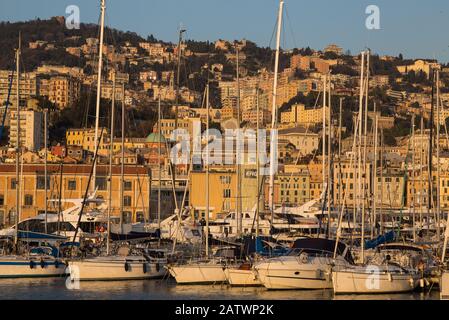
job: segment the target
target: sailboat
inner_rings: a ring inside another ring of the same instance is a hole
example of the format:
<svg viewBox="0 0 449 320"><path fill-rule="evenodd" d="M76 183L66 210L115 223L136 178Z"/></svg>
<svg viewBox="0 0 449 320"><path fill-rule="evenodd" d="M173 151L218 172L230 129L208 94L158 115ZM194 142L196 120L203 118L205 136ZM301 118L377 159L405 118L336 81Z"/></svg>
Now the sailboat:
<svg viewBox="0 0 449 320"><path fill-rule="evenodd" d="M206 223L205 228L205 257L198 260L192 261L185 263L168 265L167 268L170 273L175 279L178 284L198 284L221 283L225 282L226 278L224 272L224 264L227 259L220 259L220 255L217 255L211 259L209 257L209 213L210 215L209 205L209 136L209 83L206 84L206 114L208 115L207 119L206 144L206 159L205 163L206 169L206 206L205 219Z"/></svg>
<svg viewBox="0 0 449 320"><path fill-rule="evenodd" d="M112 141L110 145L109 195L108 222L107 252L105 256L94 257L89 259L73 260L69 262L68 270L71 280L116 280L139 279L158 278L164 276L166 272L164 266L167 262L166 257L159 255L153 255L151 251L147 251L142 254L131 255L130 248L126 247L120 247L116 255L111 255L110 245L111 219L111 199L112 191L111 187L112 181L112 161L113 145ZM100 105L102 60L105 8L105 0L101 0L101 22L98 72L97 95L96 137L98 130L98 112ZM111 120L111 142L114 133L114 124L115 88L115 73L114 71L112 102ZM124 103L122 100L122 138L124 134L123 127ZM98 151L98 139L95 147ZM93 167L95 173L95 158ZM124 162L122 157L122 168Z"/></svg>
<svg viewBox="0 0 449 320"><path fill-rule="evenodd" d="M328 289L332 288L332 269L335 265L342 266L348 266L353 263L351 254L349 249L345 244L337 242L333 240L317 238L296 240L290 252L283 256L267 259L255 265L254 268L261 283L268 289L275 289L279 290L292 289ZM335 245L337 248L337 256L333 258L333 252Z"/></svg>
<svg viewBox="0 0 449 320"><path fill-rule="evenodd" d="M48 246L42 247L35 247L29 250L20 246L23 242L49 242L59 240L63 240L66 238L41 234L35 234L25 231L19 231L20 207L20 181L19 168L21 161L20 154L21 150L20 135L20 70L21 40L19 34L19 45L16 51L16 80L17 110L16 114L17 128L16 136L17 140L16 151L16 199L15 222L14 232L8 234L14 237L14 244L8 242L6 252L9 254L0 257L0 278L44 277L60 276L64 274L65 265L59 258L59 252L56 248ZM8 253L14 253L12 256ZM13 80L11 78L11 86ZM21 251L25 249L25 253Z"/></svg>
<svg viewBox="0 0 449 320"><path fill-rule="evenodd" d="M361 247L361 264L348 266L334 266L332 273L332 281L335 294L361 294L406 292L414 290L418 284L419 274L415 268L403 266L400 263L391 261L391 255L381 253L377 255L366 265L365 252L366 247L365 238L365 193L360 200L363 202L361 216L362 214ZM356 128L355 141L357 134L357 128L360 136L362 132L362 112L365 113L365 122L366 120L368 95L369 73L369 66L370 50L362 52L361 60L361 69L358 122ZM358 159L360 171L360 143L359 145L359 154ZM365 102L365 111L363 112L363 102ZM359 175L359 187L360 185L361 175ZM339 237L339 232L337 232L337 240ZM366 121L365 123L365 135L366 133ZM360 187L359 192L364 191Z"/></svg>

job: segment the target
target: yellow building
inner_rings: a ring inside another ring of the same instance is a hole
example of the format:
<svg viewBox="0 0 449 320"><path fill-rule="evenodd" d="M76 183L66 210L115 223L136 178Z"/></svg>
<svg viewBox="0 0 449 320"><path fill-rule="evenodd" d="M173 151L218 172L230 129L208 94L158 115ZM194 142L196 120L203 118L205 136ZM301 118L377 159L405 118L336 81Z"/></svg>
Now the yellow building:
<svg viewBox="0 0 449 320"><path fill-rule="evenodd" d="M281 113L281 123L294 123L298 125L304 125L302 126L321 124L323 121L323 108L310 109L306 109L304 104L297 104L292 106L290 110ZM329 109L330 108L326 107L326 122L329 118Z"/></svg>
<svg viewBox="0 0 449 320"><path fill-rule="evenodd" d="M209 201L210 219L216 219L220 213L236 212L238 199L237 192L238 188L237 183L237 175L235 166L211 168L209 175ZM206 210L206 175L205 171L196 171L191 173L189 189L190 204L193 210L194 217L200 219L205 216ZM241 192L240 196L242 212L254 210L257 199L257 186L256 167L249 165L241 165Z"/></svg>
<svg viewBox="0 0 449 320"><path fill-rule="evenodd" d="M170 140L172 139L172 136L174 129L175 131L176 123L175 119L162 119L161 122L161 132L165 139ZM184 119L178 119L178 124L177 122L178 130L185 130L187 134L188 132L192 138L192 135L194 126L194 122L201 123L201 119L199 118L188 118ZM153 127L153 132L158 132L159 128L158 127L158 123L157 121Z"/></svg>
<svg viewBox="0 0 449 320"><path fill-rule="evenodd" d="M360 180L359 177L359 169L358 162L351 161L348 157L339 161L335 161L333 167L333 178L334 200L334 204L342 204L345 199L346 206L351 207L363 203L364 200L367 207L369 204L372 187L371 178L371 170L372 166L371 163L366 163L365 168L361 167L360 170ZM360 165L363 166L363 161Z"/></svg>
<svg viewBox="0 0 449 320"><path fill-rule="evenodd" d="M124 221L128 222L148 220L151 176L149 169L142 166L125 166L124 175ZM45 183L44 168L43 164L25 165L23 167L23 177L19 185L21 192L21 220L43 213L45 209L45 192L44 187ZM1 164L0 169L0 222L6 225L14 223L16 201L15 164ZM62 184L61 199L79 198L83 199L91 170L91 165L75 165L65 164L62 168ZM60 185L60 165L48 165L48 198L55 200L59 199ZM120 190L121 186L120 171L120 166L114 166L113 170L112 183L112 215L119 216L120 210ZM106 200L109 196L108 189L108 165L97 165L97 171L96 186L98 187L97 196ZM58 202L48 202L48 211L58 212ZM61 209L65 209L74 204L63 204Z"/></svg>
<svg viewBox="0 0 449 320"><path fill-rule="evenodd" d="M91 128L73 128L67 130L66 135L66 140L67 146L79 146L86 150L91 152L95 152L96 147L95 136L95 129ZM105 152L109 146L105 143L109 138L109 134L106 128L103 129L103 133L100 138L101 131L102 133L102 128L99 128L98 132L98 136L100 139L99 147L99 152Z"/></svg>

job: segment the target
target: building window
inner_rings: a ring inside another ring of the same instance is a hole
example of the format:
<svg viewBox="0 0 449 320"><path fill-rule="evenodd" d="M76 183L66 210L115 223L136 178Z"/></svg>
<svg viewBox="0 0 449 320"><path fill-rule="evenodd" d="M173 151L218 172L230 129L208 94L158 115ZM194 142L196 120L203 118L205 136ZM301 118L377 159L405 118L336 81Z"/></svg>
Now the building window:
<svg viewBox="0 0 449 320"><path fill-rule="evenodd" d="M132 199L131 196L124 196L123 202L124 204L124 206L129 207L131 206Z"/></svg>
<svg viewBox="0 0 449 320"><path fill-rule="evenodd" d="M231 198L231 190L229 189L224 189L223 192L223 197L226 198Z"/></svg>
<svg viewBox="0 0 449 320"><path fill-rule="evenodd" d="M69 180L68 183L68 190L76 190L76 180Z"/></svg>
<svg viewBox="0 0 449 320"><path fill-rule="evenodd" d="M11 189L16 189L17 182L15 178L11 179Z"/></svg>
<svg viewBox="0 0 449 320"><path fill-rule="evenodd" d="M38 176L36 182L36 187L38 190L42 190L45 189L45 176ZM47 188L49 188L50 184L50 180L48 175L47 177Z"/></svg>
<svg viewBox="0 0 449 320"><path fill-rule="evenodd" d="M95 186L98 187L98 190L106 190L107 188L107 179L104 177L97 177L95 182Z"/></svg>
<svg viewBox="0 0 449 320"><path fill-rule="evenodd" d="M124 190L127 191L131 191L132 189L132 182L130 181L124 181Z"/></svg>
<svg viewBox="0 0 449 320"><path fill-rule="evenodd" d="M3 206L4 204L4 195L0 195L0 206ZM2 221L4 220L0 220L0 224L1 222Z"/></svg>
<svg viewBox="0 0 449 320"><path fill-rule="evenodd" d="M222 184L230 184L231 182L231 177L229 176L220 176L220 180Z"/></svg>
<svg viewBox="0 0 449 320"><path fill-rule="evenodd" d="M29 195L25 195L24 201L24 205L27 206L32 206L33 204L33 196L28 194Z"/></svg>

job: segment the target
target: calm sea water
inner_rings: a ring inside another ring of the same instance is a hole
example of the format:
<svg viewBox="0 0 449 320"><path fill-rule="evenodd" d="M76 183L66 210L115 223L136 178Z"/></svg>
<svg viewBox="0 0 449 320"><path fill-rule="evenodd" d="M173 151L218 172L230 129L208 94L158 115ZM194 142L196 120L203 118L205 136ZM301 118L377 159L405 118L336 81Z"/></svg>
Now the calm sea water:
<svg viewBox="0 0 449 320"><path fill-rule="evenodd" d="M202 286L192 286L178 285L172 280L146 280L103 282L81 282L79 290L71 290L67 289L64 278L48 278L44 279L0 279L0 299L22 299L41 300L45 299L56 300L89 300L93 299L106 300L191 300L213 299L250 300L261 300L265 299L280 300L286 299L291 300L328 300L332 299L343 300L432 300L439 299L439 292L435 290L431 292L417 292L406 294L378 295L369 296L361 295L344 295L334 297L332 290L304 291L269 291L263 288L232 288L226 285Z"/></svg>

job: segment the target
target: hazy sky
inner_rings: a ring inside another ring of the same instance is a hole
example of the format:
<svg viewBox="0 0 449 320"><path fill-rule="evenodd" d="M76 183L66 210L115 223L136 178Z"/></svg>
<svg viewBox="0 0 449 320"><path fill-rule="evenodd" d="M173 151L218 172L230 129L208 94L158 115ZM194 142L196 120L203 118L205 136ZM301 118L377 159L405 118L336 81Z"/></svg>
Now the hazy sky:
<svg viewBox="0 0 449 320"><path fill-rule="evenodd" d="M320 50L330 43L336 43L354 53L369 47L376 53L396 55L402 52L405 57L418 58L437 58L445 62L449 62L449 0L340 0L285 0L286 8L284 19L283 47L303 47L308 46ZM178 28L181 23L188 30L186 37L198 40L215 40L219 38L231 40L245 38L253 41L262 46L274 45L274 39L271 41L277 14L278 0L107 0L107 25L125 31L134 31L145 37L150 34L160 39L168 41L176 41ZM46 18L57 15L66 15L65 8L69 5L79 5L82 22L98 22L100 0L0 0L0 20L21 21L37 18ZM366 15L365 10L368 5L376 5L380 8L381 30L368 30L365 26Z"/></svg>

